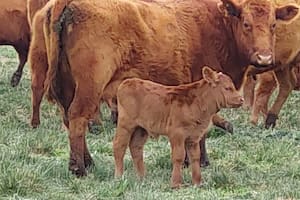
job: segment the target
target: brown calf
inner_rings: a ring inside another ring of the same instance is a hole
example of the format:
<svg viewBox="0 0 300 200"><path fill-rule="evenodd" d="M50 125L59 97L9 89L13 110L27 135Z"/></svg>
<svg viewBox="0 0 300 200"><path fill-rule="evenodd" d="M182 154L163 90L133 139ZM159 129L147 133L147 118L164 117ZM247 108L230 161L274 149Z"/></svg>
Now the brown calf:
<svg viewBox="0 0 300 200"><path fill-rule="evenodd" d="M27 60L28 51L30 42L30 31L29 26L27 21L26 0L2 0L0 3L0 22L1 26L0 31L0 45L10 45L14 47L18 54L19 60L19 64L17 69L14 73L11 79L11 85L14 87L18 85L20 80L22 76L24 66Z"/></svg>
<svg viewBox="0 0 300 200"><path fill-rule="evenodd" d="M123 161L128 144L129 146L133 162L139 176L143 177L145 173L143 158L143 147L147 139L148 135L156 137L163 135L169 138L172 150L172 158L173 168L171 182L171 186L176 189L182 183L181 170L185 155L185 145L191 162L192 170L192 180L193 184L199 185L201 181L200 168L199 164L200 160L199 141L205 134L211 122L212 116L218 112L221 108L227 108L238 107L242 105L243 99L235 88L231 79L226 75L214 71L207 67L203 67L203 79L193 83L176 86L166 86L146 80L135 78L125 80L120 86L117 94L119 115L116 133L113 142L113 149L115 161L115 176L118 177L123 174Z"/></svg>

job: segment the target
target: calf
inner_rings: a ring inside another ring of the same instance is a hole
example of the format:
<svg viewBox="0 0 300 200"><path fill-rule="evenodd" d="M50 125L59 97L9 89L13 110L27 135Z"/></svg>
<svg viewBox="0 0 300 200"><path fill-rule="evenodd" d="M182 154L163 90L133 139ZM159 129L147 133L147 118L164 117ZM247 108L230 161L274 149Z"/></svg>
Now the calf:
<svg viewBox="0 0 300 200"><path fill-rule="evenodd" d="M113 141L113 147L115 162L115 176L118 177L123 174L123 161L125 152L128 145L130 149L131 155L137 172L140 177L144 177L143 151L143 147L147 139L148 135L156 137L163 135L168 137L171 143L173 168L171 182L171 186L174 188L180 187L182 181L181 170L185 155L185 144L191 161L192 171L192 181L194 185L199 185L201 181L200 168L199 164L200 160L199 141L205 134L210 125L212 116L218 112L221 108L227 108L238 107L242 105L243 99L235 88L231 79L226 75L214 71L208 67L204 67L202 71L203 79L193 83L176 86L166 86L146 80L136 78L124 80L118 89L117 97L119 114L116 134Z"/></svg>

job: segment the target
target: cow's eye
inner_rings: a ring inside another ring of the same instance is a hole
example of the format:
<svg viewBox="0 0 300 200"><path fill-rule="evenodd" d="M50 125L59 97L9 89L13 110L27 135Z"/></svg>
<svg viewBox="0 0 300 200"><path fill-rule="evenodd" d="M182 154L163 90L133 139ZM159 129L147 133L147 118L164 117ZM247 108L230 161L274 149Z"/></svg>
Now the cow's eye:
<svg viewBox="0 0 300 200"><path fill-rule="evenodd" d="M225 90L227 91L231 91L232 90L231 87L226 87Z"/></svg>

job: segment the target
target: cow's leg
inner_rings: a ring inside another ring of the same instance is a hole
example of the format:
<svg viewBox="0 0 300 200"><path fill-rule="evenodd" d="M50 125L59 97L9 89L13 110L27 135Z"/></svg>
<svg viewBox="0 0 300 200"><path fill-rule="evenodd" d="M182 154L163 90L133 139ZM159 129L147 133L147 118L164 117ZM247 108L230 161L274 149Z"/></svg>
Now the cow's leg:
<svg viewBox="0 0 300 200"><path fill-rule="evenodd" d="M100 95L96 93L99 91L96 86L92 87L94 83L87 80L81 80L82 82L77 82L77 87L75 91L75 95L73 100L68 111L69 126L69 130L70 154L70 159L69 168L74 174L78 176L82 176L86 175L85 167L87 167L92 163L92 159L88 151L88 148L85 140L85 134L87 130L88 126L88 121L93 118L98 108L99 110ZM87 161L87 163L84 162Z"/></svg>
<svg viewBox="0 0 300 200"><path fill-rule="evenodd" d="M43 32L42 27L41 27L37 25L42 24L42 18L38 15L37 18L35 25L35 29L38 30L34 32L31 43L30 48L29 55L28 59L29 59L31 74L31 91L32 89L31 99L32 107L31 122L30 122L32 127L35 128L40 124L40 106L44 93L44 82L45 80L48 67L47 57L45 44L43 38Z"/></svg>
<svg viewBox="0 0 300 200"><path fill-rule="evenodd" d="M171 187L174 188L179 188L182 182L182 165L184 160L185 152L185 139L180 136L184 134L174 134L173 137L170 138L170 142L172 151L172 159L173 167L171 181Z"/></svg>
<svg viewBox="0 0 300 200"><path fill-rule="evenodd" d="M145 170L143 158L143 149L146 142L148 138L148 134L145 130L141 128L137 128L133 134L130 141L129 146L131 154L133 161L133 163L139 177L142 178L145 176Z"/></svg>
<svg viewBox="0 0 300 200"><path fill-rule="evenodd" d="M229 122L227 121L219 115L217 114L215 114L212 119L212 121L214 125L223 129L229 132L229 133L233 133L233 125Z"/></svg>
<svg viewBox="0 0 300 200"><path fill-rule="evenodd" d="M19 64L17 69L14 73L11 79L11 86L14 87L18 85L22 76L24 66L27 60L28 53L29 47L29 42L25 41L20 45L18 45L14 46L14 47L18 54L19 60Z"/></svg>
<svg viewBox="0 0 300 200"><path fill-rule="evenodd" d="M296 82L296 78L291 68L285 66L282 70L276 71L276 75L279 85L279 93L275 101L275 102L269 111L266 119L265 126L267 128L273 127L276 125L276 121L278 117L279 112L282 107L288 96L295 86Z"/></svg>
<svg viewBox="0 0 300 200"><path fill-rule="evenodd" d="M206 167L210 165L210 164L207 153L206 148L206 137L207 133L206 132L205 136L203 136L199 143L200 152L201 156L200 157L200 166L202 167ZM185 154L184 165L182 165L186 168L189 167L190 161L187 151Z"/></svg>
<svg viewBox="0 0 300 200"><path fill-rule="evenodd" d="M201 176L199 163L200 161L200 156L199 141L188 141L187 143L186 141L186 146L187 152L191 162L192 170L192 183L195 185L200 185L201 181Z"/></svg>
<svg viewBox="0 0 300 200"><path fill-rule="evenodd" d="M92 158L89 152L87 145L86 140L84 140L84 160L85 168L87 169L94 165L93 159Z"/></svg>
<svg viewBox="0 0 300 200"><path fill-rule="evenodd" d="M205 134L201 139L199 143L200 151L200 166L202 167L206 167L210 165L210 164L207 153L206 146L206 137L207 133L205 133Z"/></svg>
<svg viewBox="0 0 300 200"><path fill-rule="evenodd" d="M117 128L115 136L113 140L113 149L115 164L115 177L117 178L123 176L124 166L123 160L124 162L124 156L127 148L129 144L130 140L135 128L135 126L132 126L128 124L124 125L123 124L119 122L117 126Z"/></svg>
<svg viewBox="0 0 300 200"><path fill-rule="evenodd" d="M257 125L260 113L263 113L265 118L268 110L268 103L271 96L277 85L276 79L274 73L272 72L267 72L257 76L258 87L255 91L254 103L251 111L250 122L255 125Z"/></svg>
<svg viewBox="0 0 300 200"><path fill-rule="evenodd" d="M254 76L247 76L246 79L246 81L243 86L243 91L244 101L245 99L243 106L244 109L251 109L253 105L255 89L256 82L253 77Z"/></svg>

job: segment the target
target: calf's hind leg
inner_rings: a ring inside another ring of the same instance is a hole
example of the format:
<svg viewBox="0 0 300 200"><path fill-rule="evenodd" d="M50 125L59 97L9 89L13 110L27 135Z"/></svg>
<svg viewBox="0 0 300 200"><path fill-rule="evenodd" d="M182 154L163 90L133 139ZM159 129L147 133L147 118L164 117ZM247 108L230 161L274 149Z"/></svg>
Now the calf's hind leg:
<svg viewBox="0 0 300 200"><path fill-rule="evenodd" d="M201 181L200 166L199 167L200 157L200 153L199 142L197 141L186 141L186 145L187 153L191 161L192 171L192 183L195 185L200 185Z"/></svg>
<svg viewBox="0 0 300 200"><path fill-rule="evenodd" d="M144 177L145 173L145 170L143 158L143 151L144 145L146 142L148 138L148 134L145 130L141 128L137 128L134 132L131 138L129 145L130 150L133 161L134 166L140 178Z"/></svg>
<svg viewBox="0 0 300 200"><path fill-rule="evenodd" d="M184 138L183 138L180 136L184 134L175 134L174 136L170 138L170 142L172 151L172 159L173 167L171 181L171 187L174 188L178 188L181 186L182 180L182 167L181 167L183 163L185 154L184 142Z"/></svg>

